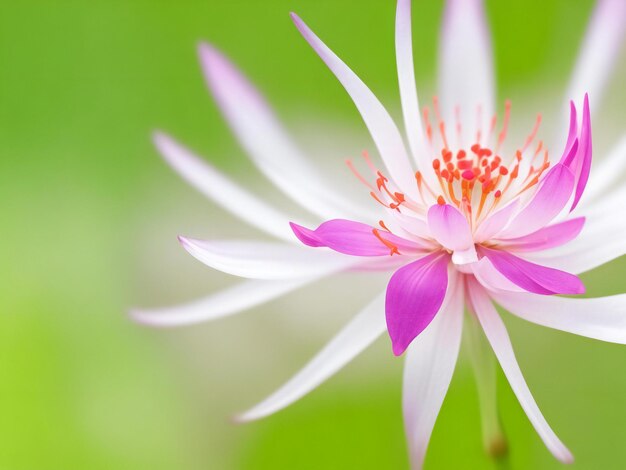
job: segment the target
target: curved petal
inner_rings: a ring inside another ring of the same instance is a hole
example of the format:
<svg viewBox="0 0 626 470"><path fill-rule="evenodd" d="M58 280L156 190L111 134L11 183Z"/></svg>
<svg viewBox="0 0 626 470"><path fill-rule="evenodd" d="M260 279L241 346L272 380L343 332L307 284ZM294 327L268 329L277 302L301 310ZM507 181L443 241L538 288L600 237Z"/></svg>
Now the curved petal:
<svg viewBox="0 0 626 470"><path fill-rule="evenodd" d="M265 417L286 407L308 393L343 367L372 343L385 331L383 294L381 294L371 303L351 320L310 362L305 367L273 394L257 405L236 417L240 421L249 421Z"/></svg>
<svg viewBox="0 0 626 470"><path fill-rule="evenodd" d="M415 242L404 239L386 231L376 229L366 224L342 219L334 219L323 223L313 231L292 222L291 226L295 234L301 242L308 246L315 247L328 247L335 251L353 256L387 256L395 254L401 255L421 253L422 249Z"/></svg>
<svg viewBox="0 0 626 470"><path fill-rule="evenodd" d="M499 290L519 292L528 292L521 287L511 281L496 269L488 257L483 257L480 261L469 266L475 277L481 285L490 290Z"/></svg>
<svg viewBox="0 0 626 470"><path fill-rule="evenodd" d="M479 252L488 258L496 269L509 280L529 292L546 295L557 294L582 294L585 290L584 286L578 277L566 272L532 263L509 253L504 251L490 249L481 247Z"/></svg>
<svg viewBox="0 0 626 470"><path fill-rule="evenodd" d="M573 173L565 166L557 163L542 180L539 188L530 201L513 219L507 228L499 234L500 239L515 238L535 232L550 223L561 211L568 202L574 188L575 180Z"/></svg>
<svg viewBox="0 0 626 470"><path fill-rule="evenodd" d="M539 325L583 336L604 341L622 344L626 344L626 294L597 298L575 298L549 297L525 293L501 292L490 292L489 294L496 302L515 315Z"/></svg>
<svg viewBox="0 0 626 470"><path fill-rule="evenodd" d="M234 183L206 162L170 137L163 133L154 133L154 143L165 161L180 175L188 182L205 195L225 209L249 224L279 238L293 242L294 238L289 228L288 223L291 218L263 202L257 197Z"/></svg>
<svg viewBox="0 0 626 470"><path fill-rule="evenodd" d="M403 407L404 423L412 468L417 469L422 467L425 455L435 422L452 378L459 352L463 322L463 298L462 285L457 282L455 288L451 287L448 292L450 299L433 321L409 347L405 361L403 383Z"/></svg>
<svg viewBox="0 0 626 470"><path fill-rule="evenodd" d="M528 388L518 364L505 326L483 288L470 278L468 282L468 289L472 308L478 318L488 340L492 347L501 367L521 405L533 426L551 453L560 461L566 463L573 463L573 456L552 430L541 413Z"/></svg>
<svg viewBox="0 0 626 470"><path fill-rule="evenodd" d="M387 287L385 308L387 327L392 343L393 353L397 356L402 354L413 340L428 326L442 306L448 285L448 269L449 257L444 254L437 252L413 262L397 270L391 278Z"/></svg>
<svg viewBox="0 0 626 470"><path fill-rule="evenodd" d="M206 42L199 45L199 55L207 83L216 101L235 135L254 163L264 175L288 196L311 212L325 218L340 217L361 218L368 213L358 209L355 204L345 199L331 186L327 183L321 173L311 164L287 135L271 109L262 96L234 65L216 49Z"/></svg>
<svg viewBox="0 0 626 470"><path fill-rule="evenodd" d="M131 317L137 322L154 327L175 327L189 325L221 318L232 315L262 304L284 295L307 284L314 282L318 277L293 280L270 281L260 280L251 280L243 282L198 300L177 306L146 310L147 309L135 309L130 312Z"/></svg>
<svg viewBox="0 0 626 470"><path fill-rule="evenodd" d="M471 229L467 220L463 214L456 208L448 204L436 204L431 206L428 212L428 224L433 235L438 242L447 249L454 251L452 261L456 264L465 264L474 262L478 260L474 245Z"/></svg>
<svg viewBox="0 0 626 470"><path fill-rule="evenodd" d="M322 252L310 250L302 247L276 243L227 240L201 240L179 237L179 241L190 254L203 263L210 267L232 275L249 278L271 280L290 280L317 276L334 272L347 268L355 264L353 259L331 252Z"/></svg>
<svg viewBox="0 0 626 470"><path fill-rule="evenodd" d="M412 155L419 169L425 172L430 168L429 154L424 147L425 137L421 120L414 70L411 23L411 0L398 0L396 14L395 43L399 85L405 129Z"/></svg>
<svg viewBox="0 0 626 470"><path fill-rule="evenodd" d="M614 66L619 62L616 58L623 43L626 20L626 3L622 0L599 0L587 30L571 80L565 96L566 100L572 99L579 103L583 98L584 94L588 93L592 101L594 108L598 106L602 99L606 83Z"/></svg>
<svg viewBox="0 0 626 470"><path fill-rule="evenodd" d="M483 139L486 138L490 120L494 113L495 93L495 86L492 51L489 31L485 20L482 0L447 0L440 47L438 81L444 118L449 123L454 122L454 110L458 105L462 124L467 129L465 133L468 144L478 130L482 130ZM467 78L470 73L471 79Z"/></svg>
<svg viewBox="0 0 626 470"><path fill-rule="evenodd" d="M302 35L334 74L349 94L360 113L367 127L392 178L402 190L414 198L418 197L414 173L408 158L401 135L393 121L386 110L367 86L336 56L308 27L296 14L292 13L291 16L296 26Z"/></svg>
<svg viewBox="0 0 626 470"><path fill-rule="evenodd" d="M580 207L586 207L589 203L608 190L617 182L623 179L626 168L626 136L623 136L611 150L608 155L599 161L595 159L595 166L593 166L585 193L585 198L581 203Z"/></svg>
<svg viewBox="0 0 626 470"><path fill-rule="evenodd" d="M583 228L585 221L585 217L578 217L572 219L545 227L533 233L519 238L510 239L503 241L506 248L517 252L524 251L540 251L566 244L577 237Z"/></svg>
<svg viewBox="0 0 626 470"><path fill-rule="evenodd" d="M474 239L478 243L491 239L504 229L511 219L519 204L519 200L515 199L505 206L487 217L478 227L474 235Z"/></svg>
<svg viewBox="0 0 626 470"><path fill-rule="evenodd" d="M576 186L573 202L570 211L575 209L582 196L588 181L591 167L592 157L592 146L591 123L589 104L589 99L587 94L585 94L583 107L582 128L580 134L580 143L578 151L575 174Z"/></svg>

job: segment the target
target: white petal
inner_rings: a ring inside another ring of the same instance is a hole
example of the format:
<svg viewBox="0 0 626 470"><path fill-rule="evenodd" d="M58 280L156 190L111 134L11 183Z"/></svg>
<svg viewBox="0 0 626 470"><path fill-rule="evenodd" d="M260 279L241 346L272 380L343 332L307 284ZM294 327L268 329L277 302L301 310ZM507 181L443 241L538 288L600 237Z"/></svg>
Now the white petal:
<svg viewBox="0 0 626 470"><path fill-rule="evenodd" d="M238 416L238 421L248 421L258 419L279 411L296 401L315 388L338 371L377 339L386 329L384 310L384 292L352 319L308 364L278 390L256 406Z"/></svg>
<svg viewBox="0 0 626 470"><path fill-rule="evenodd" d="M626 230L626 219L616 216L619 212L606 214L602 217L588 217L580 234L572 241L565 245L540 252L525 254L525 258L540 264L576 274L580 274L595 268L626 254L626 238L624 234Z"/></svg>
<svg viewBox="0 0 626 470"><path fill-rule="evenodd" d="M325 180L321 173L316 170L286 134L276 117L261 95L227 58L210 45L204 43L199 46L200 57L207 82L216 100L234 133L259 170L280 189L295 201L311 212L325 218L345 217L350 218L363 218L363 212L358 210L354 204L342 198Z"/></svg>
<svg viewBox="0 0 626 470"><path fill-rule="evenodd" d="M529 293L497 292L490 292L490 296L498 303L512 313L528 321L544 326L604 341L626 344L626 294L597 298L568 298L538 295Z"/></svg>
<svg viewBox="0 0 626 470"><path fill-rule="evenodd" d="M469 279L468 289L473 309L477 316L488 340L492 347L507 379L533 426L551 453L560 461L566 463L570 463L574 460L570 452L558 438L545 420L529 390L519 367L505 326L486 293L476 281Z"/></svg>
<svg viewBox="0 0 626 470"><path fill-rule="evenodd" d="M148 310L138 309L131 311L130 315L136 322L155 327L176 327L199 323L229 316L262 304L285 294L309 283L314 282L318 278L304 278L295 280L270 281L260 280L248 280L198 300L181 305Z"/></svg>
<svg viewBox="0 0 626 470"><path fill-rule="evenodd" d="M201 240L179 237L180 242L187 251L198 260L210 267L232 275L249 278L271 280L290 280L317 276L339 271L357 263L359 258L346 256L330 251L277 243L228 240Z"/></svg>
<svg viewBox="0 0 626 470"><path fill-rule="evenodd" d="M481 0L448 0L445 11L439 56L438 80L443 114L449 129L453 129L455 107L459 106L463 128L464 138L468 143L473 140L478 128L482 129L483 138L488 133L490 121L494 113L495 85L490 37ZM480 105L482 118L477 119L477 110Z"/></svg>
<svg viewBox="0 0 626 470"><path fill-rule="evenodd" d="M599 0L585 36L584 40L565 99L565 109L569 109L569 100L573 100L578 104L582 103L584 94L588 92L592 111L598 106L602 99L606 83L614 66L619 63L618 58L619 50L623 43L624 34L626 23L626 2L622 0Z"/></svg>
<svg viewBox="0 0 626 470"><path fill-rule="evenodd" d="M292 241L296 240L289 226L289 221L293 219L260 200L259 198L234 183L206 162L170 137L162 133L155 133L154 142L160 153L168 164L188 182L205 195L234 215L253 226L281 239Z"/></svg>
<svg viewBox="0 0 626 470"><path fill-rule="evenodd" d="M605 158L596 161L591 170L588 183L581 201L582 206L581 210L584 210L592 202L597 198L608 192L612 186L622 180L626 171L626 136L623 136Z"/></svg>
<svg viewBox="0 0 626 470"><path fill-rule="evenodd" d="M320 40L298 16L292 13L292 18L296 26L303 36L335 75L344 87L354 102L364 121L392 178L399 187L415 199L418 195L414 173L408 158L401 135L387 111L371 91L351 69Z"/></svg>
<svg viewBox="0 0 626 470"><path fill-rule="evenodd" d="M419 169L426 175L430 175L430 159L425 147L425 136L421 120L414 70L411 24L411 0L398 0L396 15L395 44L400 93L406 134L413 157Z"/></svg>
<svg viewBox="0 0 626 470"><path fill-rule="evenodd" d="M449 386L455 367L460 346L463 318L463 294L462 285L457 282L456 288L450 289L451 297L448 304L443 307L428 327L409 346L405 362L403 384L403 409L405 429L410 452L411 468L416 469L421 468L436 419Z"/></svg>

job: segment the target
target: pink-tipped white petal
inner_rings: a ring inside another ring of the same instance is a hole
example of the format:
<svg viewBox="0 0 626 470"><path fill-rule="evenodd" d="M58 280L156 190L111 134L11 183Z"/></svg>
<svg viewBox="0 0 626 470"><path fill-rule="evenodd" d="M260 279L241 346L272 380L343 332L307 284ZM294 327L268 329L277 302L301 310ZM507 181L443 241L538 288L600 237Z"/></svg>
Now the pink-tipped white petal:
<svg viewBox="0 0 626 470"><path fill-rule="evenodd" d="M453 251L453 256L452 261L456 264L466 264L474 262L478 260L474 245L471 229L465 216L457 209L451 205L447 204L436 204L431 206L428 212L428 223L431 231L435 239L443 246L448 249Z"/></svg>
<svg viewBox="0 0 626 470"><path fill-rule="evenodd" d="M485 334L494 351L502 369L521 405L533 426L551 453L559 460L564 463L573 463L573 456L552 430L541 413L528 388L518 364L505 326L486 293L478 283L470 278L468 282L468 289L472 308L479 320Z"/></svg>
<svg viewBox="0 0 626 470"><path fill-rule="evenodd" d="M182 177L202 193L225 209L249 224L283 240L296 241L289 227L290 217L275 209L241 187L237 185L199 157L167 135L159 132L154 134L154 143L166 162Z"/></svg>
<svg viewBox="0 0 626 470"><path fill-rule="evenodd" d="M541 251L564 245L576 238L584 227L585 221L585 217L578 217L562 222L547 226L533 233L519 238L509 239L503 242L503 246L507 249L517 252L524 252Z"/></svg>
<svg viewBox="0 0 626 470"><path fill-rule="evenodd" d="M626 136L623 136L619 141L612 149L607 156L600 160L595 159L585 192L585 199L581 201L580 208L583 210L588 207L590 203L609 190L611 187L624 178L626 171Z"/></svg>
<svg viewBox="0 0 626 470"><path fill-rule="evenodd" d="M490 292L489 295L499 304L512 313L528 321L551 328L599 340L622 344L626 344L626 294L597 298L573 298L549 297L525 293L501 292Z"/></svg>
<svg viewBox="0 0 626 470"><path fill-rule="evenodd" d="M414 174L400 133L387 111L371 91L352 70L317 37L313 31L293 12L291 16L296 26L302 35L334 74L349 94L360 113L392 178L402 191L414 197L418 197Z"/></svg>
<svg viewBox="0 0 626 470"><path fill-rule="evenodd" d="M471 264L469 267L479 283L489 290L500 290L518 292L527 292L526 290L511 281L495 268L491 261L487 257L483 257L479 262Z"/></svg>
<svg viewBox="0 0 626 470"><path fill-rule="evenodd" d="M321 252L308 249L304 247L269 242L225 240L201 240L179 237L180 242L187 251L198 260L210 267L232 275L248 278L271 280L290 280L318 276L338 271L354 265L354 260L333 252Z"/></svg>
<svg viewBox="0 0 626 470"><path fill-rule="evenodd" d="M262 96L237 68L221 53L211 45L202 42L199 48L199 55L207 83L217 103L239 141L259 170L282 191L295 201L311 212L324 218L341 217L366 217L368 213L358 209L355 204L343 198L326 180L323 176L307 159L287 135L271 109Z"/></svg>
<svg viewBox="0 0 626 470"><path fill-rule="evenodd" d="M236 314L275 299L309 283L314 282L318 278L301 278L303 279L274 281L256 280L245 281L201 299L180 305L155 309L135 309L130 312L131 317L137 322L154 327L179 327L217 319Z"/></svg>
<svg viewBox="0 0 626 470"><path fill-rule="evenodd" d="M572 172L565 166L557 163L542 180L539 188L530 201L513 219L508 226L499 234L499 238L517 238L535 232L550 223L561 211L568 202L575 186L575 178Z"/></svg>
<svg viewBox="0 0 626 470"><path fill-rule="evenodd" d="M509 222L519 206L519 200L515 199L510 203L487 217L478 227L474 235L474 239L478 243L491 239L504 229Z"/></svg>
<svg viewBox="0 0 626 470"><path fill-rule="evenodd" d="M581 103L585 93L589 94L593 109L597 107L602 100L606 84L615 65L619 62L617 58L624 41L624 33L626 29L626 3L622 0L599 0L587 30L571 80L565 96L566 100L574 99L577 104Z"/></svg>
<svg viewBox="0 0 626 470"><path fill-rule="evenodd" d="M463 320L463 295L460 283L454 288L451 281L450 299L444 303L442 310L426 329L408 348L404 369L402 402L403 406L404 423L409 449L411 468L416 469L422 468L426 451L436 419L449 386L456 364L460 345Z"/></svg>
<svg viewBox="0 0 626 470"><path fill-rule="evenodd" d="M478 129L482 130L482 139L486 137L491 119L494 113L495 93L495 84L491 43L482 1L478 0L447 0L440 47L438 79L443 116L447 123L455 123L455 107L458 106L466 145L473 143Z"/></svg>
<svg viewBox="0 0 626 470"><path fill-rule="evenodd" d="M398 0L396 14L395 42L398 76L405 130L413 158L420 170L426 174L430 174L429 168L431 163L429 157L430 153L426 150L424 133L420 113L414 70L411 23L411 0Z"/></svg>
<svg viewBox="0 0 626 470"><path fill-rule="evenodd" d="M334 374L352 360L385 332L384 305L384 296L380 295L357 315L298 373L273 394L257 405L236 417L240 421L249 421L259 419L281 410L304 396Z"/></svg>

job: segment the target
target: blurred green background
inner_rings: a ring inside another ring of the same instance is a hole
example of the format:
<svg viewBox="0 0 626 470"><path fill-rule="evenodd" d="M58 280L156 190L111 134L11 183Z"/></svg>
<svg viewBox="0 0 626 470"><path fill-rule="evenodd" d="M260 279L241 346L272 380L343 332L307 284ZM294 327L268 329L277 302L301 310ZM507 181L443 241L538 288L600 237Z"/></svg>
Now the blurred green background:
<svg viewBox="0 0 626 470"><path fill-rule="evenodd" d="M300 367L367 299L372 279L322 281L312 288L220 322L170 330L152 330L133 324L125 315L129 307L165 305L199 297L233 281L198 264L179 247L174 236L180 233L202 237L255 235L183 183L160 161L149 140L152 130L162 127L212 160L219 167L264 193L267 184L251 170L204 87L194 48L200 39L209 40L230 55L267 95L291 130L317 124L324 141L332 128L341 151L323 152L327 162L371 146L371 140L351 141L353 135L368 138L348 96L296 32L286 13L296 10L397 113L398 98L393 55L394 1L272 0L200 1L126 0L60 1L26 0L0 3L0 373L0 469L283 469L407 468L400 404L401 361L390 354L386 337L304 400L266 420L244 426L232 425L229 417L266 396ZM507 315L506 319L525 376L548 420L577 457L576 469L626 468L626 349L537 327ZM560 100L593 5L589 0L487 2L494 37L500 100L508 97L550 117ZM427 458L427 468L496 468L482 452L476 390L467 360L463 355L435 429ZM500 371L498 375L500 410L511 450L507 468L557 468L522 411ZM422 98L432 96L441 1L414 1L416 75ZM595 126L594 142L598 159L623 129L625 61L623 53ZM621 259L584 276L590 296L623 292L626 260ZM313 299L325 296L323 311ZM340 122L349 138L336 133Z"/></svg>

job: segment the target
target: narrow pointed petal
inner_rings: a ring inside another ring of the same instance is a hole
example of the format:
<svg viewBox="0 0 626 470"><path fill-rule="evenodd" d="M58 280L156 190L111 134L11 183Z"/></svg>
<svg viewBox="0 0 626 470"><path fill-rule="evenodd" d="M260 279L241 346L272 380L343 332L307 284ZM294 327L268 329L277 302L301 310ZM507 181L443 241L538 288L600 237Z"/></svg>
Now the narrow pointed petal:
<svg viewBox="0 0 626 470"><path fill-rule="evenodd" d="M448 124L455 122L454 115L455 106L459 106L465 139L469 142L473 139L478 129L482 129L482 137L486 137L490 120L494 113L495 93L495 84L490 36L486 22L482 0L448 0L446 4L439 57L438 81L444 118Z"/></svg>
<svg viewBox="0 0 626 470"><path fill-rule="evenodd" d="M260 403L237 417L238 421L249 421L265 417L286 407L301 398L330 377L352 360L385 332L384 310L384 296L381 294L363 310L358 314L298 373L277 391Z"/></svg>
<svg viewBox="0 0 626 470"><path fill-rule="evenodd" d="M552 430L541 413L528 388L518 364L505 326L483 288L472 279L468 279L468 288L472 309L478 318L488 340L492 347L501 367L521 405L533 426L551 453L559 460L564 463L573 463L573 456Z"/></svg>
<svg viewBox="0 0 626 470"><path fill-rule="evenodd" d="M580 143L577 158L576 172L574 173L576 178L576 186L573 203L570 211L574 210L578 204L583 194L589 178L592 160L592 146L591 123L589 104L589 99L587 94L585 94L583 108L582 127L580 137Z"/></svg>
<svg viewBox="0 0 626 470"><path fill-rule="evenodd" d="M236 67L217 49L205 42L199 46L200 59L207 83L216 101L234 133L253 162L266 177L288 196L311 212L324 218L343 217L359 218L367 213L358 209L355 204L345 199L332 187L328 184L322 174L312 165L288 136L264 98Z"/></svg>
<svg viewBox="0 0 626 470"><path fill-rule="evenodd" d="M499 292L488 293L496 302L515 315L528 321L547 327L599 340L622 344L626 344L626 294L597 298L575 298L549 297L525 293Z"/></svg>
<svg viewBox="0 0 626 470"><path fill-rule="evenodd" d="M487 257L483 257L479 262L471 264L470 268L475 277L481 285L490 290L500 290L518 292L527 292L526 290L511 281L495 268L492 262Z"/></svg>
<svg viewBox="0 0 626 470"><path fill-rule="evenodd" d="M411 0L398 0L396 14L395 42L398 76L405 130L413 158L419 169L425 172L429 169L430 163L428 156L430 155L425 149L425 136L422 124L415 80L412 40L411 21Z"/></svg>
<svg viewBox="0 0 626 470"><path fill-rule="evenodd" d="M319 278L304 278L291 281L287 280L275 281L253 280L245 281L201 299L184 304L175 306L148 310L144 309L135 309L130 312L131 317L139 323L155 327L179 327L217 319L233 315L273 300L318 279Z"/></svg>
<svg viewBox="0 0 626 470"><path fill-rule="evenodd" d="M444 254L437 252L413 262L397 270L391 278L387 287L385 308L387 327L392 343L393 353L397 356L401 355L415 338L430 324L442 305L448 286L448 269L449 257Z"/></svg>
<svg viewBox="0 0 626 470"><path fill-rule="evenodd" d="M557 294L581 294L585 292L584 286L578 277L566 272L532 263L509 253L508 252L480 247L480 253L488 258L496 269L509 280L520 287L529 292L546 295Z"/></svg>
<svg viewBox="0 0 626 470"><path fill-rule="evenodd" d="M611 188L616 183L623 179L626 171L626 136L625 134L611 150L608 155L599 161L596 159L590 175L588 184L585 193L585 198L581 203L580 207L586 208L589 202L593 201Z"/></svg>
<svg viewBox="0 0 626 470"><path fill-rule="evenodd" d="M393 180L406 193L414 197L418 197L414 174L400 133L387 111L371 91L352 70L317 37L311 30L296 14L292 13L291 17L300 32L306 40L334 74L349 94L360 113Z"/></svg>
<svg viewBox="0 0 626 470"><path fill-rule="evenodd" d="M599 105L602 100L606 84L615 65L619 63L617 59L621 48L623 44L624 34L626 30L626 3L622 0L598 0L594 13L587 30L571 80L565 96L566 101L572 99L579 103L581 102L585 93L589 93L594 109Z"/></svg>
<svg viewBox="0 0 626 470"><path fill-rule="evenodd" d="M474 245L471 229L465 216L456 208L448 204L436 204L431 206L428 212L428 224L433 235L438 242L447 249L454 251L452 261L457 264L467 264L478 260Z"/></svg>
<svg viewBox="0 0 626 470"><path fill-rule="evenodd" d="M584 227L585 221L585 217L578 217L562 222L547 226L533 233L517 238L503 240L503 245L509 249L518 252L540 251L560 246L565 244L576 238Z"/></svg>
<svg viewBox="0 0 626 470"><path fill-rule="evenodd" d="M503 238L511 238L520 237L534 232L549 224L561 211L568 202L574 188L575 180L573 173L568 168L561 164L556 164L542 180L539 188L530 201L513 219L509 225L498 237Z"/></svg>
<svg viewBox="0 0 626 470"><path fill-rule="evenodd" d="M314 231L293 223L291 225L292 229L299 240L307 246L316 247L328 247L337 252L357 256L381 256L413 254L418 254L424 250L414 242L407 240L385 231L374 228L366 224L342 219L334 219L323 223Z"/></svg>
<svg viewBox="0 0 626 470"><path fill-rule="evenodd" d="M284 240L294 241L293 235L289 229L288 222L290 217L275 209L233 182L210 165L170 137L163 133L154 133L154 143L166 162L181 176L203 194L240 219L265 232Z"/></svg>
<svg viewBox="0 0 626 470"><path fill-rule="evenodd" d="M460 346L463 321L463 296L461 284L457 282L453 289L452 280L448 295L450 300L445 302L439 314L414 342L409 346L405 361L403 383L403 407L404 423L408 444L412 469L422 468L428 444L439 412L454 372Z"/></svg>
<svg viewBox="0 0 626 470"><path fill-rule="evenodd" d="M334 272L347 268L354 264L353 259L331 252L320 252L307 249L303 247L276 243L227 240L201 240L179 237L180 242L187 251L198 260L210 267L232 275L248 278L271 280L290 280L317 276Z"/></svg>

